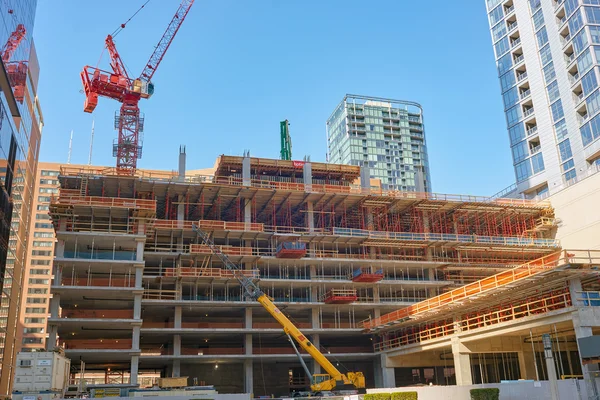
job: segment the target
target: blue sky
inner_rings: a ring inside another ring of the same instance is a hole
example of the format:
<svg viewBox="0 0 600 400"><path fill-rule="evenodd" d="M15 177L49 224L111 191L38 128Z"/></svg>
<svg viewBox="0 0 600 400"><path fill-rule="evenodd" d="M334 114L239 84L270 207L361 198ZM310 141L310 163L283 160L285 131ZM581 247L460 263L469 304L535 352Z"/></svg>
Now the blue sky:
<svg viewBox="0 0 600 400"><path fill-rule="evenodd" d="M442 193L491 194L513 183L514 177L499 88L483 0L466 0L461 2L390 0L372 2L349 0L197 0L154 78L155 96L140 103L146 118L143 158L139 162L139 168L175 169L179 144L187 145L188 169L212 166L218 154L240 154L248 148L253 156L279 158L279 121L288 118L291 123L294 160L310 154L312 161L324 161L326 152L325 120L346 93L410 100L423 104L433 190ZM39 0L34 35L41 66L39 96L45 120L40 161L66 162L70 130L74 130L72 163L87 163L92 117L95 121L93 165L115 165L112 150L114 114L120 104L102 97L93 116L84 112L79 73L85 64L109 69L106 52L101 60L105 36L132 15L145 0L104 0L99 2L72 0ZM131 74L138 76L178 6L179 0L152 0L114 41Z"/></svg>

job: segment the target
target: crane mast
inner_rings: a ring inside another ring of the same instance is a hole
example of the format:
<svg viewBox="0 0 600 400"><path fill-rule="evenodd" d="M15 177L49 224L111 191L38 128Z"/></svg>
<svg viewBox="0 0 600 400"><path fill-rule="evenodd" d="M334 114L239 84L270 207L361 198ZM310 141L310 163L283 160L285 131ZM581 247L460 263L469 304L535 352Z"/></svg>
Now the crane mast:
<svg viewBox="0 0 600 400"><path fill-rule="evenodd" d="M154 88L151 79L163 59L166 52L194 2L194 0L183 0L139 77L135 79L130 78L124 64L111 35L107 36L105 42L110 58L110 64L112 72L104 71L96 67L84 66L81 77L86 98L84 104L84 111L92 113L97 105L99 96L107 97L118 101L122 104L120 110L115 116L114 126L118 133L117 139L113 146L113 156L117 158L117 173L123 175L134 175L137 168L137 161L142 155L142 137L144 126L144 118L139 108L139 101L143 98L148 98L153 94Z"/></svg>
<svg viewBox="0 0 600 400"><path fill-rule="evenodd" d="M244 275L243 270L229 259L213 241L208 234L199 229L197 225L193 224L192 227L200 239L210 248L211 252L217 256L227 269L231 271L244 290L247 296L259 302L280 324L286 334L292 338L328 373L326 374L315 374L312 378L311 390L316 391L331 390L337 387L344 386L361 389L365 387L365 380L362 372L349 372L346 374L342 374L285 315L271 300L251 279Z"/></svg>

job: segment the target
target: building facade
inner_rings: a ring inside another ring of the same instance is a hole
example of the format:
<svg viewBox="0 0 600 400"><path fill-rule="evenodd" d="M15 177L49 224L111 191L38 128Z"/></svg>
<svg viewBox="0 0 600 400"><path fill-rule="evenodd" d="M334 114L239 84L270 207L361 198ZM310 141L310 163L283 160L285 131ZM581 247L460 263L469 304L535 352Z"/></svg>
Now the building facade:
<svg viewBox="0 0 600 400"><path fill-rule="evenodd" d="M486 0L488 16L505 111L518 191L528 197L551 194L597 171L600 157L600 117L598 117L600 93L598 88L600 57L600 6L593 1L587 0L548 1L534 0Z"/></svg>
<svg viewBox="0 0 600 400"><path fill-rule="evenodd" d="M368 167L370 177L381 180L381 185L384 190L431 192L431 185L422 108L418 103L364 96L346 95L327 121L328 153L328 161L332 163Z"/></svg>
<svg viewBox="0 0 600 400"><path fill-rule="evenodd" d="M212 384L221 392L245 392L257 395L283 395L308 388L308 380L279 324L258 303L246 299L238 282L194 232L192 223L209 233L217 245L255 281L330 360L341 369L365 372L368 387L384 387L381 358L372 336L364 334L363 322L505 269L556 251L560 244L549 236L554 217L548 203L520 200L469 197L466 203L459 197L413 195L355 184L362 170L357 166L220 156L211 175L138 170L136 177L119 176L110 168L62 166L60 176L60 196L51 200L50 211L56 234L47 347L62 346L68 358L85 362L86 376L103 377L106 382L150 384L142 378L154 375L191 377L189 382ZM436 376L437 382L455 382L454 372L450 368ZM312 362L311 370L318 374L321 368Z"/></svg>
<svg viewBox="0 0 600 400"><path fill-rule="evenodd" d="M3 16L0 26L0 43L2 47L2 60L0 72L0 158L0 165L2 188L0 192L0 205L2 217L0 229L0 283L1 293L0 318L0 396L10 395L16 353L20 347L22 339L22 327L19 323L22 290L26 267L25 262L28 250L27 239L31 209L34 193L33 188L43 122L39 104L36 94L39 74L39 68L32 36L36 6L36 0L8 0L0 3L0 12Z"/></svg>

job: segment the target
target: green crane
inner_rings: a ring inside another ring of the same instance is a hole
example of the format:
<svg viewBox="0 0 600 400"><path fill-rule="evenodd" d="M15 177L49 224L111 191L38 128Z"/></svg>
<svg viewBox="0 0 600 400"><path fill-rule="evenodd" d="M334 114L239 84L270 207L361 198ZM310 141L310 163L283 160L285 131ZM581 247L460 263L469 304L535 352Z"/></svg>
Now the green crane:
<svg viewBox="0 0 600 400"><path fill-rule="evenodd" d="M287 119L284 121L280 121L280 125L281 147L280 156L282 160L292 160L292 150L291 137L289 131L289 122Z"/></svg>

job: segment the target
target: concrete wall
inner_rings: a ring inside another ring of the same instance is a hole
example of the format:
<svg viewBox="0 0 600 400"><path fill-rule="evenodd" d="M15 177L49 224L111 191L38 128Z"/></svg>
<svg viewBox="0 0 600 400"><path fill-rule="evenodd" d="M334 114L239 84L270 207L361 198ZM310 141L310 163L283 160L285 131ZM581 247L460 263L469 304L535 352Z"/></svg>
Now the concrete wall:
<svg viewBox="0 0 600 400"><path fill-rule="evenodd" d="M383 389L367 389L367 393L385 393L417 391L419 400L464 400L470 398L469 391L474 388L500 388L500 400L538 400L551 399L550 392L550 386L548 381L535 382L529 381L510 383L464 386L432 386L395 388ZM582 400L588 399L585 384L580 380L562 380L558 382L559 386L559 399Z"/></svg>
<svg viewBox="0 0 600 400"><path fill-rule="evenodd" d="M600 212L597 212L597 208L600 203L600 173L595 174L549 197L551 204L555 209L556 218L560 219L556 235L556 238L560 240L563 248L568 249L600 249Z"/></svg>

